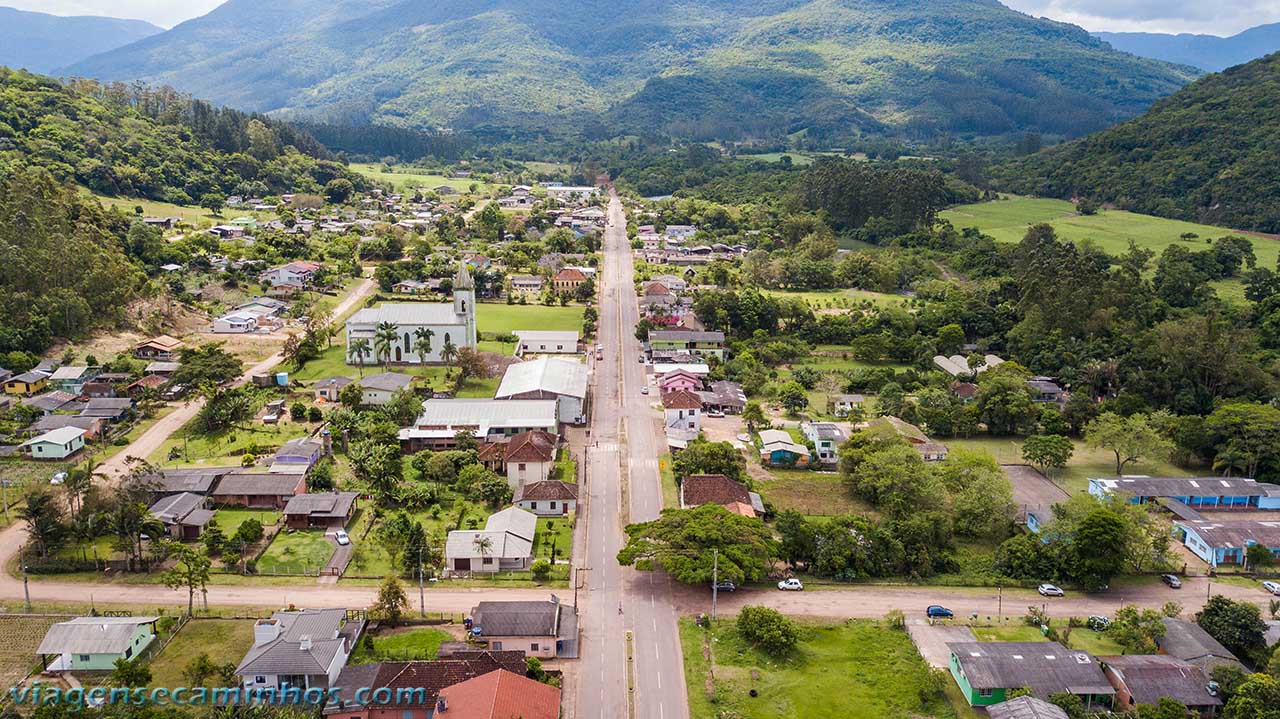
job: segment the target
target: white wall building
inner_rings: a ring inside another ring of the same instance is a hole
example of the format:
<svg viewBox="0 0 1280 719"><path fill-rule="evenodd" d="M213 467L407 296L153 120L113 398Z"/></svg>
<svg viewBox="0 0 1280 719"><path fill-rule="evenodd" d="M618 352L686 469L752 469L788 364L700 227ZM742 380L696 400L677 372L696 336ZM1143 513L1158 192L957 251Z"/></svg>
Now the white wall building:
<svg viewBox="0 0 1280 719"><path fill-rule="evenodd" d="M364 358L366 364L376 364L381 358L378 353L378 328L389 324L395 326L397 338L390 346L391 362L399 364L432 364L443 363L442 353L447 341L456 348L477 348L477 332L474 283L464 263L455 277L453 288L453 304L420 302L406 303L387 303L375 308L366 308L354 314L346 323L347 348L351 348L356 340L368 340L369 348ZM429 331L429 352L419 353L419 330ZM359 364L355 355L348 349L347 364Z"/></svg>

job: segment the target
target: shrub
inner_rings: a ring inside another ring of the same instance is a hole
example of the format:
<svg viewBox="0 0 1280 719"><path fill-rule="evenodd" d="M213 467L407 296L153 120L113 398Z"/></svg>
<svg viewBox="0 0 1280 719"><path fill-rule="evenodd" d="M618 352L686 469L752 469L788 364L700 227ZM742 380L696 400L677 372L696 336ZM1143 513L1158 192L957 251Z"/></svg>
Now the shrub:
<svg viewBox="0 0 1280 719"><path fill-rule="evenodd" d="M532 564L531 571L534 579L538 581L545 581L551 572L551 565L546 559L539 559Z"/></svg>
<svg viewBox="0 0 1280 719"><path fill-rule="evenodd" d="M737 631L744 639L769 654L777 656L787 654L798 644L799 628L795 623L776 610L761 606L745 606L737 618Z"/></svg>

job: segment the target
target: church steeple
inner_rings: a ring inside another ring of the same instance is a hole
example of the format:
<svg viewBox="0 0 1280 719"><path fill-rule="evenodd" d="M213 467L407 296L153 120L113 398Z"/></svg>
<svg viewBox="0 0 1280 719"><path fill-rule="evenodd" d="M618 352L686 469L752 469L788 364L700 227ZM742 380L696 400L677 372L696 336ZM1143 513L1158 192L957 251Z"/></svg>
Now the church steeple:
<svg viewBox="0 0 1280 719"><path fill-rule="evenodd" d="M460 262L459 269L454 279L453 286L455 290L461 289L466 290L475 290L474 282L467 267L466 260Z"/></svg>
<svg viewBox="0 0 1280 719"><path fill-rule="evenodd" d="M462 261L455 277L453 286L454 304L455 315L465 328L465 335L461 340L461 345L475 349L477 345L478 337L475 302L475 283L469 272L465 261Z"/></svg>

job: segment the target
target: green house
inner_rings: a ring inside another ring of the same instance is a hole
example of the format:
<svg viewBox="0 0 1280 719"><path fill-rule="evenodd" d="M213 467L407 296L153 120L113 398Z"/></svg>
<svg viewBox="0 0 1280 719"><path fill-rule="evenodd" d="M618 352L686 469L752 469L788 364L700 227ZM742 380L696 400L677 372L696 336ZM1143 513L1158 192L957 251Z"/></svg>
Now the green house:
<svg viewBox="0 0 1280 719"><path fill-rule="evenodd" d="M958 642L948 644L950 672L971 706L988 706L1004 702L1014 690L1026 688L1035 696L1045 698L1054 693L1066 692L1079 696L1087 708L1109 708L1115 692L1096 657L1086 652L1069 649L1057 642Z"/></svg>
<svg viewBox="0 0 1280 719"><path fill-rule="evenodd" d="M133 659L155 639L157 616L117 617L80 617L53 625L46 634L37 651L46 670L52 672L75 671L111 671L118 659Z"/></svg>
<svg viewBox="0 0 1280 719"><path fill-rule="evenodd" d="M653 352L680 352L702 357L712 356L723 360L725 337L723 332L715 331L667 330L653 329L648 333L649 349Z"/></svg>

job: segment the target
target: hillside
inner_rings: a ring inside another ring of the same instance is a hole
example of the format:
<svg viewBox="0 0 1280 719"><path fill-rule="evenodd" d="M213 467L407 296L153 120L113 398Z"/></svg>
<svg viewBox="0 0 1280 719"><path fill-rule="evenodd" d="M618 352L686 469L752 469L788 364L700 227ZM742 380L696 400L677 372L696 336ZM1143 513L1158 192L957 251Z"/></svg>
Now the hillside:
<svg viewBox="0 0 1280 719"><path fill-rule="evenodd" d="M106 87L84 80L64 84L47 77L0 67L0 175L13 175L23 168L44 168L61 182L75 182L103 195L139 197L186 205L196 204L206 194L262 195L292 191L317 191L333 178L346 176L359 186L368 183L331 159L326 149L304 132L280 122L213 107L169 90L141 90L130 87Z"/></svg>
<svg viewBox="0 0 1280 719"><path fill-rule="evenodd" d="M1217 72L1238 64L1242 64L1280 50L1280 22L1251 28L1231 37L1190 34L1128 33L1093 33L1119 50L1143 57L1191 66L1210 72Z"/></svg>
<svg viewBox="0 0 1280 719"><path fill-rule="evenodd" d="M207 15L145 40L71 65L65 72L107 79L162 83L235 107L342 123L374 122L412 128L454 127L498 134L605 128L710 139L806 132L823 137L848 137L863 132L998 134L1031 130L1056 135L1078 135L1133 116L1193 78L1193 70L1116 52L1079 28L1018 14L993 0L941 0L926 5L905 0L427 0L288 0L272 3L231 0Z"/></svg>
<svg viewBox="0 0 1280 719"><path fill-rule="evenodd" d="M1086 196L1146 214L1272 233L1280 232L1280 175L1275 172L1275 159L1280 151L1280 52L1205 78L1155 105L1147 114L1118 126L996 168L997 187L1014 192L1061 198Z"/></svg>
<svg viewBox="0 0 1280 719"><path fill-rule="evenodd" d="M163 32L162 28L143 21L91 16L63 17L0 6L0 65L38 72L48 72L58 67L127 45L143 38Z"/></svg>

